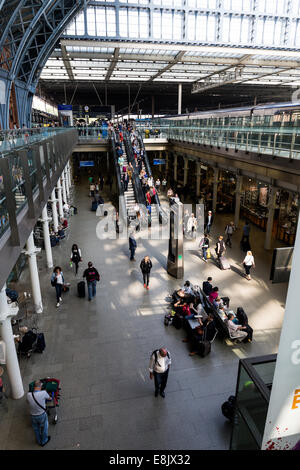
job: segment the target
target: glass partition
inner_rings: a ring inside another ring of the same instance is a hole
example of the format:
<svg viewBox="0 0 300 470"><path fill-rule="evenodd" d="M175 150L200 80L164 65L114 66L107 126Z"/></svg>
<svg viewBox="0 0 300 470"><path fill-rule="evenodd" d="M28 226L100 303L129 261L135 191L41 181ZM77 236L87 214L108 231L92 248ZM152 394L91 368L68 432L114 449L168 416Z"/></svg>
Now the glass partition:
<svg viewBox="0 0 300 470"><path fill-rule="evenodd" d="M261 448L270 395L273 379L276 361L276 355L272 355L259 358L253 358L240 360L236 391L236 406L231 438L230 450L257 450Z"/></svg>

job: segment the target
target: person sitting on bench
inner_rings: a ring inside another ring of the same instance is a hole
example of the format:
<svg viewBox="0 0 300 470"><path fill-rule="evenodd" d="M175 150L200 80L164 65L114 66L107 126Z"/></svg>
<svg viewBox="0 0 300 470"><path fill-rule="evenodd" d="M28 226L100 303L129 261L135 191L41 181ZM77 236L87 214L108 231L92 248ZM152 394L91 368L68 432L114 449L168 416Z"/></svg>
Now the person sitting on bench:
<svg viewBox="0 0 300 470"><path fill-rule="evenodd" d="M193 356L198 353L198 348L199 342L203 341L204 337L204 330L205 332L205 340L208 341L212 341L215 335L216 331L215 323L214 322L214 318L212 314L209 314L207 318L203 323L201 327L201 325L193 330L193 335L192 339L193 343L193 350L188 355Z"/></svg>
<svg viewBox="0 0 300 470"><path fill-rule="evenodd" d="M219 289L218 287L214 287L210 294L209 295L209 300L212 304L219 296Z"/></svg>

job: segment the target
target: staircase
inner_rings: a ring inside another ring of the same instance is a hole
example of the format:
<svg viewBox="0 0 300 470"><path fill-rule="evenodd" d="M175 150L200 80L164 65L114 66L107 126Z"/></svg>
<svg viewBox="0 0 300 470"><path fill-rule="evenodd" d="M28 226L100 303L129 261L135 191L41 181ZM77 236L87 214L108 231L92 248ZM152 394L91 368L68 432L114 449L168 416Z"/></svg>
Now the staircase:
<svg viewBox="0 0 300 470"><path fill-rule="evenodd" d="M128 216L132 216L136 215L135 207L136 201L133 186L132 180L131 180L129 181L128 182L128 186L127 191L124 191L126 206ZM123 151L124 165L125 167L125 164L128 168L128 163L127 154L126 154L124 142L123 141L121 146ZM122 175L122 170L120 166L121 173Z"/></svg>

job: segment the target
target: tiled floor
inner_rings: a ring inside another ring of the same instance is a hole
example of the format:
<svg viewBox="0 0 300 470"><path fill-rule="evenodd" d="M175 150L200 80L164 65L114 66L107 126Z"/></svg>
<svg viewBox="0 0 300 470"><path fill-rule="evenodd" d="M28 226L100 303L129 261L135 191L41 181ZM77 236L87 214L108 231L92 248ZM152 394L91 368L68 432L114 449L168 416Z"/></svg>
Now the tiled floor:
<svg viewBox="0 0 300 470"><path fill-rule="evenodd" d="M240 232L235 233L233 247L226 252L233 268L229 271L220 271L212 259L206 264L200 259L196 249L185 254L185 278L199 285L210 274L213 278L213 284L219 286L222 295L230 297L232 309L243 306L254 329L254 343L230 346L216 339L210 355L203 359L198 356L189 357L189 344L183 343L184 331L164 326L163 321L166 304L165 297L181 283L166 274L167 241L138 240L137 262L129 262L128 240L112 240L100 241L96 236L97 217L91 210L86 188L76 188L77 215L71 218L70 238L53 249L55 264L62 266L66 280L71 283L70 292L64 295L62 307L55 309L55 293L50 284L51 271L45 268L44 253L39 258L39 262L44 308L39 324L46 337L47 346L44 354L20 359L25 390L32 380L46 376L56 376L62 381L62 393L58 424L50 427L51 441L44 449L229 449L230 426L221 413L221 404L235 389L237 369L239 358L277 352L287 284L273 285L268 281L271 255L262 249L264 233L252 226L251 237L257 267L250 283L242 275L242 254L239 248ZM25 398L17 401L7 400L8 410L0 409L0 449L40 449L35 443ZM71 246L75 241L82 250L83 261L78 277L80 278L88 260L92 260L101 273L101 282L97 288L97 296L92 302L76 297L77 280L68 262ZM151 352L164 344L172 354L172 363L165 399L154 397L154 385L149 379L148 363ZM146 291L143 286L138 262L148 253L153 263L150 291ZM213 247L216 235L223 232L228 217L217 216L211 235ZM19 283L20 292L28 285L28 272L26 269Z"/></svg>

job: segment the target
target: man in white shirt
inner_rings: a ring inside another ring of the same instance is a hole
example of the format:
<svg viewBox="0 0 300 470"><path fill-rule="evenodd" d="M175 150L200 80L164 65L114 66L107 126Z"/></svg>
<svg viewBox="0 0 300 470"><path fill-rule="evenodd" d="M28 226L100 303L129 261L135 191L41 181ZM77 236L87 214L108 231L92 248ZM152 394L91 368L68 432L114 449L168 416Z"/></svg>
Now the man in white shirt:
<svg viewBox="0 0 300 470"><path fill-rule="evenodd" d="M157 397L159 392L164 399L165 395L164 391L167 383L168 378L169 368L171 364L171 357L169 353L166 348L160 348L159 350L155 350L152 354L150 360L149 368L150 374L150 380L154 377L155 389L155 397Z"/></svg>
<svg viewBox="0 0 300 470"><path fill-rule="evenodd" d="M46 445L50 440L50 436L48 436L48 418L46 410L46 401L51 399L51 398L46 390L42 390L42 383L39 381L35 381L34 386L33 392L27 392L27 401L29 405L33 428L36 436L37 441L40 446Z"/></svg>

